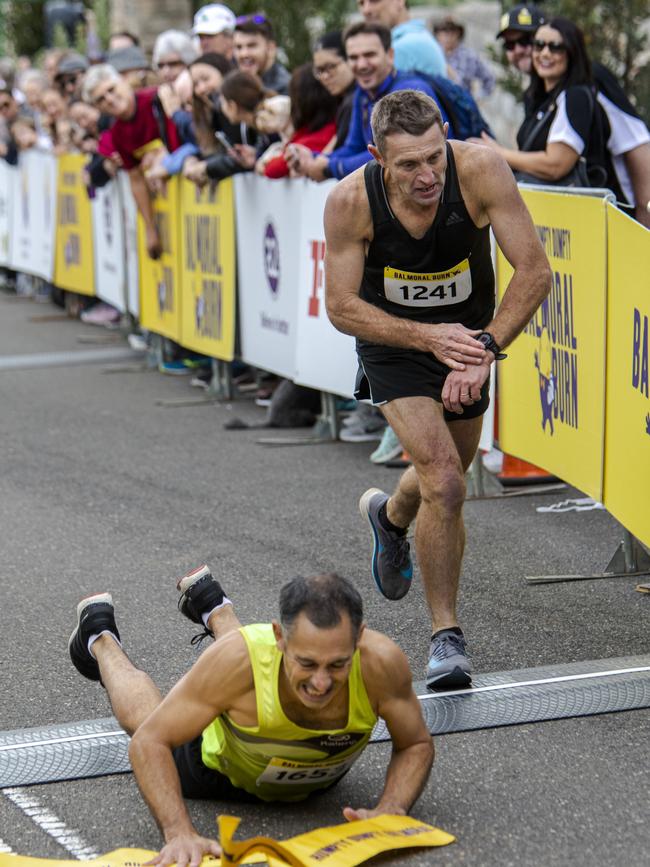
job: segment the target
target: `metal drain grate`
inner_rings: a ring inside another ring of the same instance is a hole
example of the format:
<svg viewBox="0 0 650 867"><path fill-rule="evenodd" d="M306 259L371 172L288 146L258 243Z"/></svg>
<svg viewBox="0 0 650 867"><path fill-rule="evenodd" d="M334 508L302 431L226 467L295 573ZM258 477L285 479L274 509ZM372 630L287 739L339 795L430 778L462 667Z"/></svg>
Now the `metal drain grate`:
<svg viewBox="0 0 650 867"><path fill-rule="evenodd" d="M426 720L432 735L590 715L650 707L650 655L476 675L472 689L428 695L421 684L415 684ZM11 787L129 772L128 738L112 717L81 722L0 733L0 788ZM370 742L388 741L389 737L385 724L379 720Z"/></svg>

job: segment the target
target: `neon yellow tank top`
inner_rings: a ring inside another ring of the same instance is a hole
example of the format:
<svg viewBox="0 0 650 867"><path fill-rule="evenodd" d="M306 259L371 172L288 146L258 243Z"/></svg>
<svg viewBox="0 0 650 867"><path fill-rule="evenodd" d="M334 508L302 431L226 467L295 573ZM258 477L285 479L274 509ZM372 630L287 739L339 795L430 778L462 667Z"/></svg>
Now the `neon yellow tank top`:
<svg viewBox="0 0 650 867"><path fill-rule="evenodd" d="M227 776L233 784L264 800L296 801L305 798L310 792L330 786L344 775L365 748L377 719L369 701L361 672L359 650L354 653L349 680L349 704L347 725L343 729L321 730L304 728L290 721L283 711L279 698L278 683L282 654L277 648L271 624L253 624L240 629L248 648L254 677L258 722L258 726L238 726L224 713L202 732L202 760L205 765Z"/></svg>

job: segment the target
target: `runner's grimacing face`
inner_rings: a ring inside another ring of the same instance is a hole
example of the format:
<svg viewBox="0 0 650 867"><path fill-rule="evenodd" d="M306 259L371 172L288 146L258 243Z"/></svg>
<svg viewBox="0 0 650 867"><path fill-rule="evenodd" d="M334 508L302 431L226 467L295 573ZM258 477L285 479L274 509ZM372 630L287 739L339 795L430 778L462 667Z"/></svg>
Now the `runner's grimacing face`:
<svg viewBox="0 0 650 867"><path fill-rule="evenodd" d="M377 89L390 73L393 67L394 53L392 48L386 51L377 35L360 33L347 39L345 43L345 49L348 62L356 81L364 90L372 92Z"/></svg>
<svg viewBox="0 0 650 867"><path fill-rule="evenodd" d="M425 208L439 201L444 187L447 166L446 143L448 125L444 124L444 133L436 123L434 125L422 135L412 135L404 132L394 133L386 136L381 162L385 169L388 183L394 185L401 199L415 203Z"/></svg>
<svg viewBox="0 0 650 867"><path fill-rule="evenodd" d="M274 624L278 646L283 654L283 672L290 691L306 707L316 711L328 705L337 694L347 685L356 645L350 620L347 614L342 614L340 623L331 628L320 628L311 623L305 614L300 613L288 634L283 634L279 626Z"/></svg>

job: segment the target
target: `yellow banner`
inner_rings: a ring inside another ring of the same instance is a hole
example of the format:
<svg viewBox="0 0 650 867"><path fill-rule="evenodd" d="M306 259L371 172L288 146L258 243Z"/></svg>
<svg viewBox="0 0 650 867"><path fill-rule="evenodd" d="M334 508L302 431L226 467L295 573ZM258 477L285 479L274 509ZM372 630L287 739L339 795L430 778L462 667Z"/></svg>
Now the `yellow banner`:
<svg viewBox="0 0 650 867"><path fill-rule="evenodd" d="M650 395L649 377L650 351L650 232L610 204L608 208L608 268L609 290L607 348L607 380L604 505L629 531L646 545L650 545Z"/></svg>
<svg viewBox="0 0 650 867"><path fill-rule="evenodd" d="M261 836L233 842L233 836L240 822L239 818L220 816L218 821L223 854L221 858L204 857L201 867L225 867L225 865L266 864L270 867L315 867L320 864L335 867L355 867L383 852L416 847L438 847L454 842L455 838L446 832L407 816L384 815L371 819L316 829L301 835L281 841ZM122 848L86 862L94 867L140 867L156 855L154 851ZM79 861L46 859L0 854L0 867L74 867Z"/></svg>
<svg viewBox="0 0 650 867"><path fill-rule="evenodd" d="M523 196L529 209L553 271L553 287L550 295L540 307L524 331L508 349L508 359L499 364L499 439L501 448L508 453L543 467L598 500L602 500L605 390L606 243L606 211L603 199L575 195L523 190ZM502 298L513 271L499 250L497 260L498 294Z"/></svg>
<svg viewBox="0 0 650 867"><path fill-rule="evenodd" d="M219 183L201 188L186 180L181 180L181 241L182 327L180 343L185 347L206 355L226 361L232 360L234 355L235 323L235 236L233 182L229 179Z"/></svg>
<svg viewBox="0 0 650 867"><path fill-rule="evenodd" d="M182 294L180 260L179 215L179 178L173 177L166 185L165 191L155 197L153 204L156 222L163 250L162 255L157 261L149 257L146 247L144 223L142 217L138 214L138 251L140 267L140 324L146 329L180 343L181 339L181 298Z"/></svg>
<svg viewBox="0 0 650 867"><path fill-rule="evenodd" d="M55 271L54 282L60 288L91 296L95 295L91 204L82 177L83 168L88 159L84 155L63 155L58 160L58 194Z"/></svg>

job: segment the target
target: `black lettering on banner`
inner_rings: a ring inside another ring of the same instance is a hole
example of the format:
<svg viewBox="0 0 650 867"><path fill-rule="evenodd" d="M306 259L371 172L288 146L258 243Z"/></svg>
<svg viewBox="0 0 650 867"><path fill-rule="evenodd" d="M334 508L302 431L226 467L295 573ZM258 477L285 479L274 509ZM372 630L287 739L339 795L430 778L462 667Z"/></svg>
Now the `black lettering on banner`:
<svg viewBox="0 0 650 867"><path fill-rule="evenodd" d="M73 225L77 225L79 221L77 213L77 206L76 197L73 195L62 193L60 199L60 226Z"/></svg>
<svg viewBox="0 0 650 867"><path fill-rule="evenodd" d="M184 224L186 244L185 265L188 270L193 271L199 270L203 274L218 276L222 274L220 259L219 237L220 221L218 215L201 215L191 214L184 217Z"/></svg>
<svg viewBox="0 0 650 867"><path fill-rule="evenodd" d="M633 320L632 370L632 387L640 391L647 399L649 395L649 321L647 315L642 315L638 309L634 307Z"/></svg>
<svg viewBox="0 0 650 867"><path fill-rule="evenodd" d="M217 340L222 340L223 296L221 280L214 280L203 278L202 283L202 296L197 301L197 310L201 311L197 315L197 331L201 336Z"/></svg>
<svg viewBox="0 0 650 867"><path fill-rule="evenodd" d="M168 254L172 253L170 222L169 214L160 211L155 213L155 221L162 248L164 253Z"/></svg>

